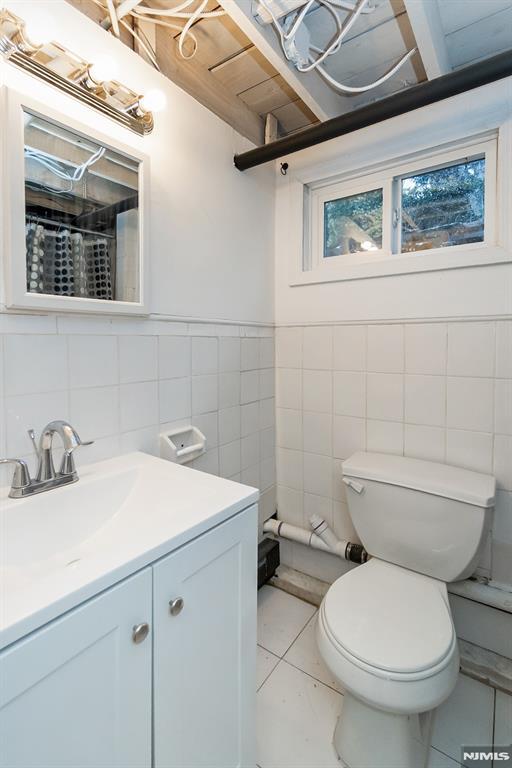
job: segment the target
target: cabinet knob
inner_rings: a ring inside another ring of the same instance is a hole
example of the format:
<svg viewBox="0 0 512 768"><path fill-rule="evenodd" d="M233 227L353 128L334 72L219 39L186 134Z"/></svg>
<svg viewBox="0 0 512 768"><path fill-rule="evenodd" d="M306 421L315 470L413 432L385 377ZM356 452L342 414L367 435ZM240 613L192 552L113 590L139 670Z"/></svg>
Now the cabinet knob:
<svg viewBox="0 0 512 768"><path fill-rule="evenodd" d="M132 639L135 644L139 644L143 642L147 637L149 633L150 628L148 623L141 623L133 627L132 635Z"/></svg>
<svg viewBox="0 0 512 768"><path fill-rule="evenodd" d="M176 616L180 614L184 606L184 602L183 598L179 597L174 599L169 602L170 612L172 616Z"/></svg>

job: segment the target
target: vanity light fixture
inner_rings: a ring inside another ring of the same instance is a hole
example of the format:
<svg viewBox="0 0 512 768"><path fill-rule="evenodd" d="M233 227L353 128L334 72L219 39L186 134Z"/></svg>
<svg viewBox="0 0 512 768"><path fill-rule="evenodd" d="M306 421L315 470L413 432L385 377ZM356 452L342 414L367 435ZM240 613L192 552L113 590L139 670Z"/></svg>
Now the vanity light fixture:
<svg viewBox="0 0 512 768"><path fill-rule="evenodd" d="M51 39L51 30L34 25L34 29L20 18L6 9L0 9L0 52L10 62L88 105L140 135L145 135L151 132L154 126L153 112L165 107L165 95L160 91L150 91L146 98L113 79L109 79L116 70L116 62L110 57L100 56L95 64L81 58Z"/></svg>

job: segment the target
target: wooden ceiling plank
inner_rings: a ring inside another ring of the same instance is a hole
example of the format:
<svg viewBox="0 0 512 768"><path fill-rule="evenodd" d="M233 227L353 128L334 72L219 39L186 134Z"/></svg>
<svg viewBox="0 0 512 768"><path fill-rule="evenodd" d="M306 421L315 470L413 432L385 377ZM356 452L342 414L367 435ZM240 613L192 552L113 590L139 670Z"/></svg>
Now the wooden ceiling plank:
<svg viewBox="0 0 512 768"><path fill-rule="evenodd" d="M210 70L213 75L230 91L236 94L240 93L271 78L277 74L274 68L260 51L256 47L252 46L251 48L244 51Z"/></svg>
<svg viewBox="0 0 512 768"><path fill-rule="evenodd" d="M297 95L280 74L275 76L238 94L240 99L253 111L261 115L264 115L297 99Z"/></svg>
<svg viewBox="0 0 512 768"><path fill-rule="evenodd" d="M416 42L428 79L433 79L448 73L452 70L448 49L437 0L404 0L407 13L415 38Z"/></svg>
<svg viewBox="0 0 512 768"><path fill-rule="evenodd" d="M204 66L210 69L220 63L252 45L251 41L237 26L229 15L208 19L204 19L193 26L192 31L198 42L197 52L195 56ZM188 53L189 42L185 49Z"/></svg>
<svg viewBox="0 0 512 768"><path fill-rule="evenodd" d="M264 125L260 117L249 109L237 96L229 91L222 83L217 80L211 72L197 61L195 57L185 62L179 55L176 42L172 36L163 28L157 27L156 36L157 56L162 73L205 106L224 120L244 136L257 145L262 145L264 137Z"/></svg>
<svg viewBox="0 0 512 768"><path fill-rule="evenodd" d="M282 134L286 134L297 129L306 127L317 121L315 116L307 106L299 99L298 100L273 111L274 116L278 119Z"/></svg>

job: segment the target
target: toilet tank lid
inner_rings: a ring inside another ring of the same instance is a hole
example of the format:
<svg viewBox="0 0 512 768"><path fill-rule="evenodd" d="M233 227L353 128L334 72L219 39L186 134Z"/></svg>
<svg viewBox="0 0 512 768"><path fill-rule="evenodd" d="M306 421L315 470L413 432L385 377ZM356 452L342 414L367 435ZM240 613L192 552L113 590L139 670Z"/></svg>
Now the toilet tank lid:
<svg viewBox="0 0 512 768"><path fill-rule="evenodd" d="M342 466L344 476L381 482L427 493L485 508L494 507L496 481L493 476L445 464L388 454L364 452L357 452L344 462Z"/></svg>

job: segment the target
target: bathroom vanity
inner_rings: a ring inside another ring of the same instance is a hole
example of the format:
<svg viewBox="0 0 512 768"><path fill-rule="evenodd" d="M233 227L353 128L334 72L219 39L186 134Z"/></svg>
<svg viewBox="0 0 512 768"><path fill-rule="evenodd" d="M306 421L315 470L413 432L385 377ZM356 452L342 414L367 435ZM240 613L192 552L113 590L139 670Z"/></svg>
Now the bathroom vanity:
<svg viewBox="0 0 512 768"><path fill-rule="evenodd" d="M162 768L254 766L257 508L258 491L142 454L136 453L84 468L79 483L28 499L9 500L4 489L0 501L2 536L1 558L0 697L0 767L7 768L43 767Z"/></svg>

